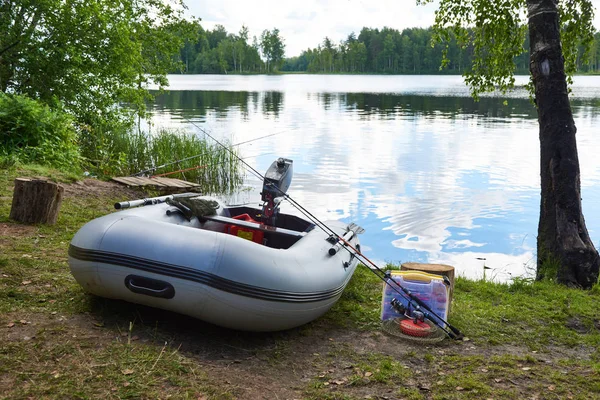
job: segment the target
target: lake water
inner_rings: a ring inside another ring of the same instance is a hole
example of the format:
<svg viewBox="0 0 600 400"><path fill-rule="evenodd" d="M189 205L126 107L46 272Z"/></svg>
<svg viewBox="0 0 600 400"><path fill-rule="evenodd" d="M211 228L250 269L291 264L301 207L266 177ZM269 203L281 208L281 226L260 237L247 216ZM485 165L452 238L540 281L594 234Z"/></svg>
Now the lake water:
<svg viewBox="0 0 600 400"><path fill-rule="evenodd" d="M170 75L170 91L157 97L153 107L152 127L177 127L201 134L194 123L218 138L236 144L276 134L238 146L242 157L262 174L278 156L294 159L294 177L288 194L320 219L338 219L355 222L367 230L361 237L364 255L379 263L423 262L455 265L458 274L474 278L482 278L484 264L488 267L487 278L504 281L516 276L530 275L535 269L535 251L540 198L539 149L537 115L524 89L517 89L506 98L484 97L477 103L470 98L468 90L459 76L356 76L294 75L272 76ZM600 77L575 77L572 102L577 129L584 214L593 243L600 245L600 144L595 135L600 125ZM247 173L246 185L249 189L228 199L232 203L259 203L261 181ZM290 204L284 203L281 211L299 215ZM519 77L518 82L525 83L528 77Z"/></svg>

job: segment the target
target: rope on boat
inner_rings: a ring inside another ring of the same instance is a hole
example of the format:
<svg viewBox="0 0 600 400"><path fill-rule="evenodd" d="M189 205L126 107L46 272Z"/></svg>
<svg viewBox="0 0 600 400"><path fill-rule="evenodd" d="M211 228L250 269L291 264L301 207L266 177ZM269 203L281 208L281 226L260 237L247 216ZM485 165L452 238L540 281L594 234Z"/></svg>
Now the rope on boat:
<svg viewBox="0 0 600 400"><path fill-rule="evenodd" d="M342 237L321 221L287 194L276 186L272 184L273 188L276 190L295 207L324 232L329 235L344 243L343 247L350 255L355 257L365 265L372 272L394 291L403 298L408 301L408 305L413 305L416 311L422 312L426 318L436 325L451 338L457 340L462 340L463 334L455 327L450 324L433 311L429 306L404 287L394 280L389 278L385 271L378 266ZM196 128L229 152L234 157L244 165L246 169L260 179L265 181L265 177L232 151L202 128L189 119L183 117Z"/></svg>

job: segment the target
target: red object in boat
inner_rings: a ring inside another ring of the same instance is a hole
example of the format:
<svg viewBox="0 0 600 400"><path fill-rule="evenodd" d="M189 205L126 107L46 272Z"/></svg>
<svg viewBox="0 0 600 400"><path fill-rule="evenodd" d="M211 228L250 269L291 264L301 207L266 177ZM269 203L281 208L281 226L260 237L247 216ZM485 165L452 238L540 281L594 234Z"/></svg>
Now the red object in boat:
<svg viewBox="0 0 600 400"><path fill-rule="evenodd" d="M427 323L420 321L416 321L416 323L410 319L405 319L399 322L400 328L403 333L407 335L418 337L423 337L428 336L431 332L431 327Z"/></svg>
<svg viewBox="0 0 600 400"><path fill-rule="evenodd" d="M263 231L238 226L230 224L226 224L226 232L233 235L252 241L259 244L263 244L264 235ZM250 222L257 222L250 217L248 213L235 216L232 218L235 219Z"/></svg>

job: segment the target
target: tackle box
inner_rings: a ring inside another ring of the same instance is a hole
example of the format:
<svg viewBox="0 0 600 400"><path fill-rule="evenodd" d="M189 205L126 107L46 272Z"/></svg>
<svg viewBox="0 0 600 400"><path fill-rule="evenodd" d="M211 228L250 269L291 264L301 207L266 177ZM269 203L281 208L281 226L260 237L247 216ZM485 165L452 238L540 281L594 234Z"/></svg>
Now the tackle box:
<svg viewBox="0 0 600 400"><path fill-rule="evenodd" d="M399 271L395 270L390 272L387 279L391 279L409 291L416 297L427 305L436 314L443 319L447 321L449 306L449 287L444 281L443 276L417 271ZM390 284L397 289L401 294L397 293L389 284L384 284L382 297L381 316L382 321L402 316L391 306L391 301L395 298L410 310L414 310L414 306L409 307L408 301L403 291L392 283ZM430 316L436 322L441 322L436 317Z"/></svg>

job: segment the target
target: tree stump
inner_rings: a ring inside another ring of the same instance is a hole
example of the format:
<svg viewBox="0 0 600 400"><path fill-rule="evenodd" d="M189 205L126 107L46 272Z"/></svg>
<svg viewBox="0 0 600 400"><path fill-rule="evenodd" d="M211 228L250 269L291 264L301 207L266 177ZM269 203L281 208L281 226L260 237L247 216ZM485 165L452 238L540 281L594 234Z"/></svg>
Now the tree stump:
<svg viewBox="0 0 600 400"><path fill-rule="evenodd" d="M453 266L446 265L442 264L433 264L411 263L402 263L400 270L410 270L426 272L428 273L446 276L450 282L448 303L449 305L448 309L450 311L454 286L455 271Z"/></svg>
<svg viewBox="0 0 600 400"><path fill-rule="evenodd" d="M56 223L62 200L64 188L56 183L44 180L24 178L16 178L10 216L13 220L24 223L40 223L52 225Z"/></svg>

